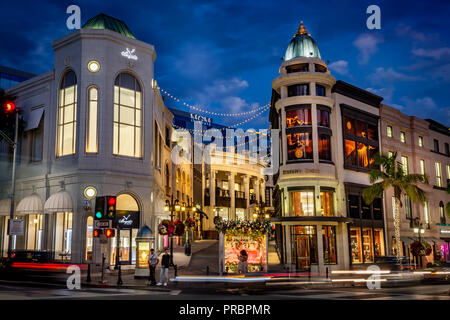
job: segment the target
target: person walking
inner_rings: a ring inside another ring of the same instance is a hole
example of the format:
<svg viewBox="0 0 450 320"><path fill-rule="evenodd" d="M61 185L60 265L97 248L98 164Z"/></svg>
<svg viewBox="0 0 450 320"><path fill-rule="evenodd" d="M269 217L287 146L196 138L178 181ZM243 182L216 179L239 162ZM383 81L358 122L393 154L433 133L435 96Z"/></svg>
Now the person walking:
<svg viewBox="0 0 450 320"><path fill-rule="evenodd" d="M238 266L238 273L242 274L243 273L248 273L248 261L247 263L248 257L247 253L245 250L241 250L240 252Z"/></svg>
<svg viewBox="0 0 450 320"><path fill-rule="evenodd" d="M170 263L170 258L169 249L167 248L165 248L164 253L161 260L161 264L160 279L158 284L156 285L161 286L162 284L165 286L167 286L168 282L168 274ZM164 282L163 280L165 275L166 281Z"/></svg>
<svg viewBox="0 0 450 320"><path fill-rule="evenodd" d="M150 254L148 258L149 268L149 281L148 279L149 285L154 286L156 285L155 272L156 274L156 267L159 261L158 256L158 255L154 253L154 249L153 248L150 250Z"/></svg>

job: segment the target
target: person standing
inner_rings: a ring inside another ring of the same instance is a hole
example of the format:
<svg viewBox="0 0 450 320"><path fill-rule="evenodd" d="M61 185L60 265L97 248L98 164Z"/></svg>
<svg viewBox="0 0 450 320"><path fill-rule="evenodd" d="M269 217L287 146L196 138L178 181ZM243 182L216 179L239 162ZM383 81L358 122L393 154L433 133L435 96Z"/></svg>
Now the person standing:
<svg viewBox="0 0 450 320"><path fill-rule="evenodd" d="M150 250L150 254L148 258L149 268L150 273L149 274L149 284L152 286L156 285L155 272L156 274L156 267L159 261L158 256L158 255L154 253L154 249L153 248Z"/></svg>
<svg viewBox="0 0 450 320"><path fill-rule="evenodd" d="M247 253L245 250L241 250L240 252L238 266L238 273L243 274L248 273L248 261L247 263L248 257Z"/></svg>
<svg viewBox="0 0 450 320"><path fill-rule="evenodd" d="M167 286L168 280L168 274L170 263L170 258L169 249L165 247L164 254L162 257L161 262L160 280L157 285L159 286L163 284L165 286ZM164 282L163 280L165 275L166 281Z"/></svg>

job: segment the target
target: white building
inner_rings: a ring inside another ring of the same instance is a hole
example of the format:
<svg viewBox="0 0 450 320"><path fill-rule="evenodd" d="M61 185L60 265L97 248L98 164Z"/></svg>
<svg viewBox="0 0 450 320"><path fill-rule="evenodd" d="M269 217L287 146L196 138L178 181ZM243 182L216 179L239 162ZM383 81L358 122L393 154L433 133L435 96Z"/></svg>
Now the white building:
<svg viewBox="0 0 450 320"><path fill-rule="evenodd" d="M117 216L134 220L128 230L120 230L120 252L122 264L135 263L135 237L140 227L147 225L156 233L157 229L157 217L164 217L164 177L162 157L164 128L171 123L173 117L162 101L154 80L154 63L156 55L154 46L136 39L123 21L101 14L87 21L84 27L54 41L54 68L48 72L32 78L7 89L6 93L17 97L16 104L22 110L26 126L20 145L20 160L17 168L16 183L16 198L18 203L15 214L25 218L25 236L16 236L14 243L16 249L34 249L55 251L54 260L69 260L75 264L93 259L96 263L101 260L98 240L92 238L94 200L90 200L92 194L85 194L86 187L93 187L97 195L117 195ZM1 170L2 174L0 188L4 197L0 205L1 247L3 256L7 253L8 242L6 234L6 224L9 217L10 171L11 162L3 162ZM107 262L113 264L115 259L116 238L106 247Z"/></svg>

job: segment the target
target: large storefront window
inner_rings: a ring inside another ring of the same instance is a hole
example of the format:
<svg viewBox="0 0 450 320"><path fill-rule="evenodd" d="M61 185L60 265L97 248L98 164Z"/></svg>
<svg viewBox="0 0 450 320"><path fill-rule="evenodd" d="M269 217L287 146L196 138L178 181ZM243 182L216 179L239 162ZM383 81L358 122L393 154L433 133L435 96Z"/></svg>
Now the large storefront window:
<svg viewBox="0 0 450 320"><path fill-rule="evenodd" d="M377 167L374 163L375 154L378 153L378 122L377 118L366 115L360 115L355 111L350 111L346 108L342 109L344 115L343 120L344 146L345 149L344 156L345 167L348 169L374 169Z"/></svg>
<svg viewBox="0 0 450 320"><path fill-rule="evenodd" d="M362 248L361 229L359 228L351 227L350 230L350 240L352 259L352 263L363 263L362 256Z"/></svg>
<svg viewBox="0 0 450 320"><path fill-rule="evenodd" d="M35 214L29 214L28 217L27 243L26 248L29 250L42 250L43 232L43 215L41 214L33 215Z"/></svg>
<svg viewBox="0 0 450 320"><path fill-rule="evenodd" d="M319 146L318 144L319 152L319 158L320 160L324 160L331 161L331 139L330 135L326 134L319 134Z"/></svg>
<svg viewBox="0 0 450 320"><path fill-rule="evenodd" d="M288 160L304 160L313 159L312 135L311 132L301 132L297 133L286 133L287 141Z"/></svg>
<svg viewBox="0 0 450 320"><path fill-rule="evenodd" d="M64 76L60 84L58 108L57 129L57 134L56 153L57 157L73 154L75 153L76 146L77 102L77 81L75 73L73 71L69 71Z"/></svg>
<svg viewBox="0 0 450 320"><path fill-rule="evenodd" d="M290 109L286 108L286 127L288 128L301 126L310 125L312 124L311 117L311 108L308 104L308 106L300 107L294 109Z"/></svg>
<svg viewBox="0 0 450 320"><path fill-rule="evenodd" d="M372 229L370 228L363 228L363 248L364 262L372 262L374 261L373 248L373 244Z"/></svg>
<svg viewBox="0 0 450 320"><path fill-rule="evenodd" d="M308 269L311 264L318 264L318 259L317 240L316 227L314 226L291 226L292 261L294 265L295 263L297 269Z"/></svg>
<svg viewBox="0 0 450 320"><path fill-rule="evenodd" d="M86 244L85 259L86 261L90 261L92 260L93 246L93 218L94 217L90 216L87 218L86 225Z"/></svg>
<svg viewBox="0 0 450 320"><path fill-rule="evenodd" d="M323 251L324 263L325 264L335 264L337 263L336 240L336 235L335 226L322 226Z"/></svg>
<svg viewBox="0 0 450 320"><path fill-rule="evenodd" d="M113 154L140 158L142 155L142 100L141 88L137 80L132 75L125 73L121 73L116 77L114 88L114 107Z"/></svg>
<svg viewBox="0 0 450 320"><path fill-rule="evenodd" d="M227 207L217 207L216 209L219 216L225 221L229 220L229 208Z"/></svg>
<svg viewBox="0 0 450 320"><path fill-rule="evenodd" d="M71 258L72 230L72 212L60 212L55 214L55 228L54 245L55 259L64 260Z"/></svg>
<svg viewBox="0 0 450 320"><path fill-rule="evenodd" d="M321 191L320 193L321 207L321 215L324 216L334 216L334 198L333 200L334 191L328 190Z"/></svg>
<svg viewBox="0 0 450 320"><path fill-rule="evenodd" d="M290 192L290 216L314 216L314 190L306 190L300 191Z"/></svg>
<svg viewBox="0 0 450 320"><path fill-rule="evenodd" d="M383 229L381 228L375 228L374 231L374 250L375 256L383 256L385 255L384 238L383 233Z"/></svg>

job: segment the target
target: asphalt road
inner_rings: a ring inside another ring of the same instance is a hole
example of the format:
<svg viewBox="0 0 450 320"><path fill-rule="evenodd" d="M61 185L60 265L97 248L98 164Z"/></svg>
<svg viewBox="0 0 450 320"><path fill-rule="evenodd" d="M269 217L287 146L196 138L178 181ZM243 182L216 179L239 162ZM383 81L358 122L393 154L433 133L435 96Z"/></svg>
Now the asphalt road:
<svg viewBox="0 0 450 320"><path fill-rule="evenodd" d="M255 288L251 286L238 288L233 287L229 288L222 286L213 286L205 287L201 282L184 286L171 285L167 288L154 288L146 290L137 289L95 288L83 288L79 290L70 290L59 285L48 285L25 283L20 285L10 282L0 282L0 300L34 300L57 299L78 299L135 300L151 300L190 299L199 301L204 300L224 300L235 299L244 300L248 299L255 300L370 300L450 300L450 284L441 284L391 288L385 288L374 290L363 288L307 289L300 289L293 287L288 287L284 289L264 287Z"/></svg>

